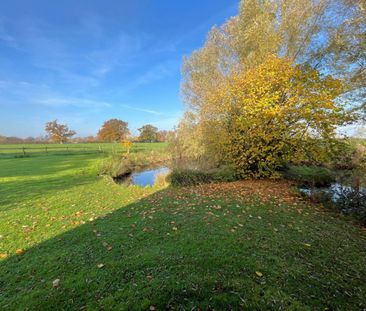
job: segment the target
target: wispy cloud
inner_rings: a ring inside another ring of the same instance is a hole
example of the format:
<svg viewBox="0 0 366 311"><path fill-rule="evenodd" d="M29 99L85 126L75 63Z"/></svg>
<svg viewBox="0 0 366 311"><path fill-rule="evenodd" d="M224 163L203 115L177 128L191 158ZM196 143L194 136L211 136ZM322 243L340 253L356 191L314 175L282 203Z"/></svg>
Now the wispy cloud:
<svg viewBox="0 0 366 311"><path fill-rule="evenodd" d="M5 28L4 21L0 19L0 42L5 42L5 44L11 47L16 48L17 44L15 37L11 35L10 34Z"/></svg>
<svg viewBox="0 0 366 311"><path fill-rule="evenodd" d="M150 114L157 115L163 115L163 113L155 110L146 109L132 106L131 105L121 104L119 106L127 109L143 112Z"/></svg>
<svg viewBox="0 0 366 311"><path fill-rule="evenodd" d="M117 89L113 89L108 93L116 95L122 93L127 93L145 85L148 85L163 79L174 75L179 69L180 63L180 59L168 59L156 64L152 66L144 72L139 74L132 78L130 82Z"/></svg>
<svg viewBox="0 0 366 311"><path fill-rule="evenodd" d="M163 113L155 110L143 108L136 106L131 105L122 103L114 103L103 101L94 100L82 98L74 98L52 97L47 98L39 99L33 102L36 104L46 106L51 108L54 107L65 107L69 106L81 108L105 108L118 107L141 112L154 115L163 115Z"/></svg>
<svg viewBox="0 0 366 311"><path fill-rule="evenodd" d="M138 77L135 81L136 85L141 85L148 84L161 79L168 76L172 74L172 64L170 61L166 62L165 60L165 62L157 64Z"/></svg>
<svg viewBox="0 0 366 311"><path fill-rule="evenodd" d="M61 107L70 106L82 108L103 108L111 107L111 104L110 104L106 102L80 98L63 98L51 97L53 98L48 98L36 100L35 103L41 105L43 105L49 107Z"/></svg>
<svg viewBox="0 0 366 311"><path fill-rule="evenodd" d="M21 81L5 80L0 80L0 88L27 88L32 86L33 84L29 82L25 81Z"/></svg>
<svg viewBox="0 0 366 311"><path fill-rule="evenodd" d="M162 119L157 122L151 122L151 124L158 127L158 128L165 129L174 129L174 127L178 124L181 117L181 115L174 115L176 116L171 116Z"/></svg>

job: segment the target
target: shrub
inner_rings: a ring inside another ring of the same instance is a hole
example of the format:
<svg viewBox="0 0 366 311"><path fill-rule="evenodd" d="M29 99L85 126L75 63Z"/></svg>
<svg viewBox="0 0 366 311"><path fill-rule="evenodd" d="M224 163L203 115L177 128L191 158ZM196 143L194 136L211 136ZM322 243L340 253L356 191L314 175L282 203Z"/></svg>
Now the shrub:
<svg viewBox="0 0 366 311"><path fill-rule="evenodd" d="M310 166L294 166L292 165L287 167L287 169L283 172L283 176L287 179L296 181L306 185L318 187L323 186L328 186L331 182L335 181L335 174L330 170L324 167Z"/></svg>
<svg viewBox="0 0 366 311"><path fill-rule="evenodd" d="M336 169L357 169L363 166L365 166L366 162L366 147L364 146L356 140L351 140L349 141L338 141L333 147L332 153L333 155L331 161L331 166Z"/></svg>
<svg viewBox="0 0 366 311"><path fill-rule="evenodd" d="M207 173L201 171L195 170L186 169L184 170L175 170L170 174L169 179L172 185L175 186L182 186L195 185L204 183L208 183L212 181L211 175Z"/></svg>
<svg viewBox="0 0 366 311"><path fill-rule="evenodd" d="M159 186L166 186L168 183L168 177L170 173L168 172L163 172L165 173L160 173L157 175L156 176L154 181L154 185Z"/></svg>
<svg viewBox="0 0 366 311"><path fill-rule="evenodd" d="M147 166L149 162L145 155L140 153L136 153L134 154L129 154L127 157L125 156L114 155L104 160L101 165L99 171L99 175L108 175L115 178L126 175L131 173L135 170L142 167Z"/></svg>
<svg viewBox="0 0 366 311"><path fill-rule="evenodd" d="M135 171L146 167L154 163L156 163L169 160L169 156L167 154L155 152L152 151L150 154L138 153L131 153L127 155L115 155L111 156L103 161L100 167L99 172L100 175L108 175L112 177L112 178L116 178L127 175Z"/></svg>
<svg viewBox="0 0 366 311"><path fill-rule="evenodd" d="M169 177L170 181L173 186L184 186L215 182L228 182L233 181L237 179L236 174L234 168L227 166L223 166L225 167L215 168L207 171L188 169L183 169L173 170Z"/></svg>
<svg viewBox="0 0 366 311"><path fill-rule="evenodd" d="M210 170L209 173L211 176L213 181L222 182L231 182L237 180L237 174L234 167L232 166L227 165L222 167Z"/></svg>
<svg viewBox="0 0 366 311"><path fill-rule="evenodd" d="M364 224L366 224L366 189L358 188L345 187L341 187L336 191L337 197L337 201L336 199L335 205L341 212L352 215L358 219Z"/></svg>

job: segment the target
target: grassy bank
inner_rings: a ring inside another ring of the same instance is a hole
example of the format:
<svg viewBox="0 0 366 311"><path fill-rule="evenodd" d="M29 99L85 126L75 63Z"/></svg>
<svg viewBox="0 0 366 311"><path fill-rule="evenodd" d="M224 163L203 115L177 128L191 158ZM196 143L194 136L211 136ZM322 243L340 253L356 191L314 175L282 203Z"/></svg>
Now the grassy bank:
<svg viewBox="0 0 366 311"><path fill-rule="evenodd" d="M73 310L160 310L164 309L185 310L205 309L290 310L363 310L366 306L366 285L364 279L366 271L366 231L339 216L326 211L319 206L309 205L293 194L291 182L247 181L176 188L152 187L122 187L96 175L101 159L99 155L83 155L42 157L15 159L0 159L0 310L69 310L71 305Z"/></svg>

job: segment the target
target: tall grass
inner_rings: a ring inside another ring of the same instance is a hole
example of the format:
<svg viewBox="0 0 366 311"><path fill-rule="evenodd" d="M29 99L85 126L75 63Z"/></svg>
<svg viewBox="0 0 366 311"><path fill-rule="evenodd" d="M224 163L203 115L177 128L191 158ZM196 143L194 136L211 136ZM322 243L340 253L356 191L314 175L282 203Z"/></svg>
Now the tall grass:
<svg viewBox="0 0 366 311"><path fill-rule="evenodd" d="M154 164L170 161L170 155L166 153L160 152L152 151L149 153L131 153L127 155L113 155L103 160L100 167L99 172L100 175L107 175L113 178L117 178L125 176L132 173L132 172L140 170Z"/></svg>

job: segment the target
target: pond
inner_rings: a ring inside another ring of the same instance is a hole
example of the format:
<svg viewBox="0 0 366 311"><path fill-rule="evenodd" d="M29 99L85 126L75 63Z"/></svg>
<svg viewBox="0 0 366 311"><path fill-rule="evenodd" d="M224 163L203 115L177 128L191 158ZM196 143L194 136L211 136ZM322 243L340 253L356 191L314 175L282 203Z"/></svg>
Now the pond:
<svg viewBox="0 0 366 311"><path fill-rule="evenodd" d="M155 183L156 177L161 174L165 174L170 172L170 168L163 166L165 167L151 168L139 172L135 172L131 174L130 174L118 181L118 183L125 185L137 185L143 187L149 186L153 186Z"/></svg>
<svg viewBox="0 0 366 311"><path fill-rule="evenodd" d="M301 186L298 188L301 193L315 202L323 203L329 206L337 207L340 210L345 213L353 213L360 214L366 212L366 188L364 184L353 184L345 183L335 182L326 187L311 187Z"/></svg>
<svg viewBox="0 0 366 311"><path fill-rule="evenodd" d="M308 197L312 198L316 197L317 198L324 198L334 202L336 202L340 199L341 195L344 191L354 191L353 187L336 182L331 184L327 187L311 187L305 186L303 185L298 187L299 192Z"/></svg>
<svg viewBox="0 0 366 311"><path fill-rule="evenodd" d="M189 159L177 159L179 160L170 161L163 166L157 166L157 164L153 164L149 167L142 170L139 170L129 174L115 178L114 179L116 183L123 185L137 185L143 187L150 186L154 186L157 176L161 174L166 174L170 172L172 168L177 169L175 168L182 169L195 169L204 167L205 163L197 161L193 161Z"/></svg>

